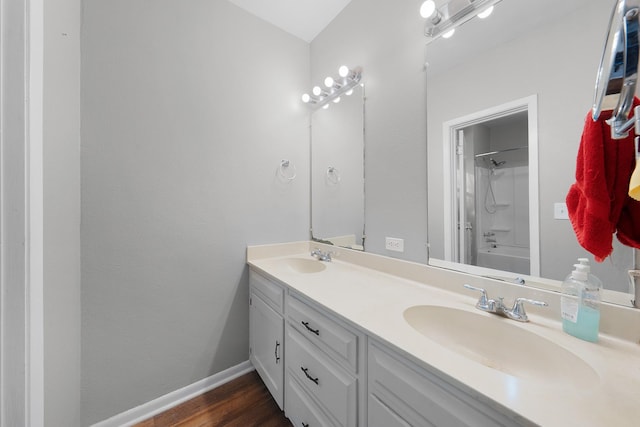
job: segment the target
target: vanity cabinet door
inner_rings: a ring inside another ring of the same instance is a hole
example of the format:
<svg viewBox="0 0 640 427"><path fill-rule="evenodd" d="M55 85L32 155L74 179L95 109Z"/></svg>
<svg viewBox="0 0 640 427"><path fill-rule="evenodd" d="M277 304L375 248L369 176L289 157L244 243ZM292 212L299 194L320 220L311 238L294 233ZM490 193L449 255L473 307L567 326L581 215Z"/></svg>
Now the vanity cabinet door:
<svg viewBox="0 0 640 427"><path fill-rule="evenodd" d="M412 427L412 425L373 394L369 394L368 405L368 415L369 423L368 427Z"/></svg>
<svg viewBox="0 0 640 427"><path fill-rule="evenodd" d="M283 409L284 387L284 318L252 291L250 297L250 360L280 408Z"/></svg>
<svg viewBox="0 0 640 427"><path fill-rule="evenodd" d="M368 418L370 427L406 426L441 426L454 427L471 426L475 427L486 426L514 426L519 424L493 409L479 402L447 382L424 370L387 348L371 343L368 348Z"/></svg>

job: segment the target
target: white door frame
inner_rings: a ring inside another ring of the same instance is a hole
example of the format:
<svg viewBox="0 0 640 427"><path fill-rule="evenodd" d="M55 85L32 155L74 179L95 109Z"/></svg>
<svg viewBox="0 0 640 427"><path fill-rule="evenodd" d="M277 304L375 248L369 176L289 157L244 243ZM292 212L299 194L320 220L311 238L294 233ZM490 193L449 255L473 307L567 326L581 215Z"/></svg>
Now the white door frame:
<svg viewBox="0 0 640 427"><path fill-rule="evenodd" d="M456 171L450 167L456 155L456 134L459 129L489 120L513 114L522 111L528 111L528 136L529 182L529 199L537 201L529 204L530 260L530 276L540 276L539 204L538 137L537 94L526 97L467 115L443 123L443 163L445 170L449 168L449 173L444 172L444 251L445 261L455 262L455 249L453 243L457 233L455 229L457 225L453 218L457 202L452 195L455 188ZM473 269L470 265L465 271Z"/></svg>
<svg viewBox="0 0 640 427"><path fill-rule="evenodd" d="M43 0L0 0L0 243L0 427L20 426L39 427L44 425L44 352L43 313L43 108L43 19L44 9Z"/></svg>

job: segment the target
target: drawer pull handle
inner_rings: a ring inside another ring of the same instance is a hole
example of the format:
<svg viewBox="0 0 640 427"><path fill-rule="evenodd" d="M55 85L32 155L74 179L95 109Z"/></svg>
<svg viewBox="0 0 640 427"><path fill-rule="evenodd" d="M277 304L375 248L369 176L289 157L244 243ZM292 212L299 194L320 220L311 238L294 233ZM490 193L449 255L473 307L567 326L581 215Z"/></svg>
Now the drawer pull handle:
<svg viewBox="0 0 640 427"><path fill-rule="evenodd" d="M276 342L275 351L274 350L275 360L276 364L278 364L280 360L279 351L278 352L280 344L277 340Z"/></svg>
<svg viewBox="0 0 640 427"><path fill-rule="evenodd" d="M301 367L301 369L304 373L307 378L308 379L313 382L317 385L319 385L319 380L317 377L315 378L311 376L308 372L308 368Z"/></svg>
<svg viewBox="0 0 640 427"><path fill-rule="evenodd" d="M307 423L302 422L302 426L305 427L309 427L309 424Z"/></svg>
<svg viewBox="0 0 640 427"><path fill-rule="evenodd" d="M319 331L318 329L314 329L309 326L309 322L302 321L301 323L304 325L307 330L319 336Z"/></svg>

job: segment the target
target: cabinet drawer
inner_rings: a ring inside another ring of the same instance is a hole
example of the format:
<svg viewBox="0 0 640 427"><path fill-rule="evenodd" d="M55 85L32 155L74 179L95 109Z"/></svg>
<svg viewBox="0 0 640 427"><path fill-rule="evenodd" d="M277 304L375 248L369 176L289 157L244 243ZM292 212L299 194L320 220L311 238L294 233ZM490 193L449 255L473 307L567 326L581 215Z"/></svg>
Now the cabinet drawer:
<svg viewBox="0 0 640 427"><path fill-rule="evenodd" d="M345 328L294 296L287 299L287 312L288 318L292 325L313 343L319 346L350 371L357 373L357 358L358 336Z"/></svg>
<svg viewBox="0 0 640 427"><path fill-rule="evenodd" d="M355 427L357 415L357 380L346 372L314 346L295 329L287 325L286 349L287 367L288 374L295 378L317 401L327 412L334 421L337 426L346 427Z"/></svg>
<svg viewBox="0 0 640 427"><path fill-rule="evenodd" d="M283 313L284 299L284 288L280 285L256 272L250 269L250 285L255 292L257 293L270 305L279 313Z"/></svg>
<svg viewBox="0 0 640 427"><path fill-rule="evenodd" d="M467 426L479 427L483 426L492 427L518 424L493 409L476 401L460 390L448 384L436 376L416 367L410 361L402 361L376 345L370 344L368 351L368 398L370 407L370 422L376 410L384 410L388 416L395 418L396 423L390 425L429 425L458 427Z"/></svg>
<svg viewBox="0 0 640 427"><path fill-rule="evenodd" d="M286 391L287 399L286 401L285 412L294 427L322 427L334 425L302 387L297 382L289 373L287 376Z"/></svg>

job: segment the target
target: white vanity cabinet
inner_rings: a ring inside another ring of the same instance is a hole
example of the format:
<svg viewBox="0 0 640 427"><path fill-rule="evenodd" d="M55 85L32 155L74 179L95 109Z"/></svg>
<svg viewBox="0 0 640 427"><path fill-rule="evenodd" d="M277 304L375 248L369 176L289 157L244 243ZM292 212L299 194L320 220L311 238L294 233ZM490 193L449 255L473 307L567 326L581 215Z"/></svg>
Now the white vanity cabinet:
<svg viewBox="0 0 640 427"><path fill-rule="evenodd" d="M339 427L506 426L531 425L504 407L496 407L463 386L434 373L427 366L412 359L394 347L378 340L290 286L276 281L252 269L250 273L250 331L251 361L276 401L295 427Z"/></svg>
<svg viewBox="0 0 640 427"><path fill-rule="evenodd" d="M280 408L283 409L284 397L284 319L283 315L284 287L251 270L250 275L250 359L259 374Z"/></svg>
<svg viewBox="0 0 640 427"><path fill-rule="evenodd" d="M506 417L501 413L471 397L461 390L408 360L389 348L371 340L368 347L368 413L369 427L446 426L454 427L459 426L516 426L526 424Z"/></svg>
<svg viewBox="0 0 640 427"><path fill-rule="evenodd" d="M286 374L286 390L285 413L296 427L314 427L325 426L348 427L365 426L364 418L359 412L362 386L359 358L363 353L364 340L362 335L352 330L338 319L323 311L320 307L291 293L286 297Z"/></svg>

